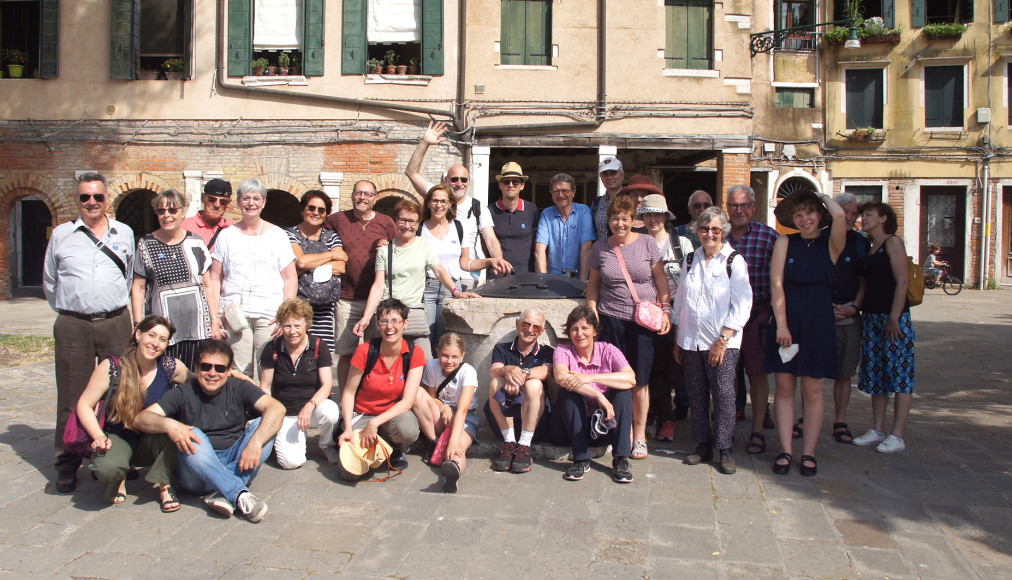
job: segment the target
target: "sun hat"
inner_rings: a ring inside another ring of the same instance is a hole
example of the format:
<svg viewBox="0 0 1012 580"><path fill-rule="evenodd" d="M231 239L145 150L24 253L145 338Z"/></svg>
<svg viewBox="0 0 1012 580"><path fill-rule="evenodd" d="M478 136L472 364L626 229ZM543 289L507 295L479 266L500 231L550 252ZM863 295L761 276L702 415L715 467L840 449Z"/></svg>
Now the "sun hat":
<svg viewBox="0 0 1012 580"><path fill-rule="evenodd" d="M609 156L604 158L600 161L598 170L599 174L604 171L613 170L621 172L624 172L622 163L617 157Z"/></svg>
<svg viewBox="0 0 1012 580"><path fill-rule="evenodd" d="M344 443L340 446L339 456L341 469L348 474L355 477L360 477L371 469L378 468L392 454L392 447L377 435L377 444L369 448L363 448L361 441L361 429L354 430L352 440Z"/></svg>
<svg viewBox="0 0 1012 580"><path fill-rule="evenodd" d="M639 174L635 174L628 179L628 184L621 189L619 194L630 194L633 192L645 192L645 194L657 194L663 196L663 191L654 185L651 179L647 176Z"/></svg>
<svg viewBox="0 0 1012 580"><path fill-rule="evenodd" d="M515 162L508 162L502 166L501 173L502 174L496 175L496 180L500 182L503 178L512 177L516 177L521 179L526 183L530 177L524 175L521 166Z"/></svg>
<svg viewBox="0 0 1012 580"><path fill-rule="evenodd" d="M655 194L649 194L643 198L642 203L638 210L638 214L657 213L666 213L668 218L668 219L675 220L675 215L668 210L666 200L663 195Z"/></svg>
<svg viewBox="0 0 1012 580"><path fill-rule="evenodd" d="M787 228L796 229L793 216L800 203L813 201L821 215L819 229L827 227L832 224L832 219L820 195L809 189L802 189L791 193L780 200L774 210L774 214L779 224Z"/></svg>

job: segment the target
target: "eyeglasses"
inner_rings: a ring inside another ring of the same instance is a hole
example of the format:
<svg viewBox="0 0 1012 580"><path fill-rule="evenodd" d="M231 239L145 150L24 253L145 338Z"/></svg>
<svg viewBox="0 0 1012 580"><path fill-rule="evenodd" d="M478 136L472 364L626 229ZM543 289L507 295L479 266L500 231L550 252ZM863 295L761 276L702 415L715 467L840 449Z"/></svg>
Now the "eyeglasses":
<svg viewBox="0 0 1012 580"><path fill-rule="evenodd" d="M521 329L526 332L532 330L535 332L540 332L543 330L543 326L534 324L524 321L523 320L520 324Z"/></svg>
<svg viewBox="0 0 1012 580"><path fill-rule="evenodd" d="M744 203L727 203L727 208L729 212L751 208L754 204L754 202L746 202Z"/></svg>
<svg viewBox="0 0 1012 580"><path fill-rule="evenodd" d="M690 208L698 210L706 209L712 206L714 204L707 202L698 202L690 205ZM728 205L730 210L731 204Z"/></svg>
<svg viewBox="0 0 1012 580"><path fill-rule="evenodd" d="M453 176L448 178L451 183L464 183L464 184L468 183L469 179L468 177L457 176Z"/></svg>
<svg viewBox="0 0 1012 580"><path fill-rule="evenodd" d="M504 178L499 182L508 186L515 186L519 185L524 182L520 179Z"/></svg>
<svg viewBox="0 0 1012 580"><path fill-rule="evenodd" d="M450 201L447 199L431 199L429 203L431 204L429 205L449 205Z"/></svg>
<svg viewBox="0 0 1012 580"><path fill-rule="evenodd" d="M97 193L95 194L80 194L79 199L81 203L86 203L93 198L95 202L99 203L103 203L106 199L106 195L101 193Z"/></svg>
<svg viewBox="0 0 1012 580"><path fill-rule="evenodd" d="M379 194L376 192L365 190L353 190L353 196L360 197L372 198L377 196Z"/></svg>
<svg viewBox="0 0 1012 580"><path fill-rule="evenodd" d="M708 233L714 236L719 236L723 232L723 228L720 226L712 226L710 227L702 226L698 228L698 234Z"/></svg>
<svg viewBox="0 0 1012 580"><path fill-rule="evenodd" d="M264 201L264 197L257 195L250 196L244 196L239 198L239 203L261 203Z"/></svg>
<svg viewBox="0 0 1012 580"><path fill-rule="evenodd" d="M325 206L306 206L306 211L313 213L326 214L327 210Z"/></svg>
<svg viewBox="0 0 1012 580"><path fill-rule="evenodd" d="M162 216L167 213L170 215L177 215L181 208L177 207L161 207L154 210L157 216Z"/></svg>
<svg viewBox="0 0 1012 580"><path fill-rule="evenodd" d="M228 365L218 364L205 363L201 362L203 363L199 363L199 367L202 372L211 372L212 368L216 373L221 374L225 374L228 370Z"/></svg>
<svg viewBox="0 0 1012 580"><path fill-rule="evenodd" d="M571 193L574 191L571 189L567 188L565 189L559 189L553 190L550 192L554 195L561 194Z"/></svg>
<svg viewBox="0 0 1012 580"><path fill-rule="evenodd" d="M395 326L393 327L399 326L404 323L404 319L381 319L377 321L378 326L382 327L391 326Z"/></svg>
<svg viewBox="0 0 1012 580"><path fill-rule="evenodd" d="M413 226L419 223L419 219L401 218L397 218L396 222L400 224L404 224L409 226Z"/></svg>

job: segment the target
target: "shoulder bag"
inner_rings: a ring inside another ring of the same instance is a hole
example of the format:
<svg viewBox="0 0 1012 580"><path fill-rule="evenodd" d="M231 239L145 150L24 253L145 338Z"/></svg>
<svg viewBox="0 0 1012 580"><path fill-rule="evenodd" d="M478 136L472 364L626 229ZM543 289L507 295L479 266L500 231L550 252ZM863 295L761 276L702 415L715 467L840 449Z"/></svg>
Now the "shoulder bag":
<svg viewBox="0 0 1012 580"><path fill-rule="evenodd" d="M664 316L662 308L658 304L650 302L640 301L639 297L625 263L619 246L615 245L613 248L618 261L635 304L634 320L638 324L649 330L656 332L661 330Z"/></svg>

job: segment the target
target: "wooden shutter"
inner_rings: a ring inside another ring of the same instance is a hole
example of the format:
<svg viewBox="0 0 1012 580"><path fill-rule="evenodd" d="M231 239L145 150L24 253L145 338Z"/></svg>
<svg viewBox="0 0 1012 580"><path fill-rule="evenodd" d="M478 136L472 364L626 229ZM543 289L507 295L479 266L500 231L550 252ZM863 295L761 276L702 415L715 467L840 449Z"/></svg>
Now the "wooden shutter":
<svg viewBox="0 0 1012 580"><path fill-rule="evenodd" d="M324 34L325 0L304 0L304 24L302 54L302 74L309 76L322 76L324 72Z"/></svg>
<svg viewBox="0 0 1012 580"><path fill-rule="evenodd" d="M895 20L896 22L895 13L895 0L882 0L882 15L884 26L891 29L896 27Z"/></svg>
<svg viewBox="0 0 1012 580"><path fill-rule="evenodd" d="M422 29L421 60L420 64L422 74L431 75L444 75L444 59L443 36L444 21L443 0L422 0Z"/></svg>
<svg viewBox="0 0 1012 580"><path fill-rule="evenodd" d="M194 10L194 0L184 0L182 3L182 12L181 17L183 20L183 41L184 67L183 74L185 79L189 79L193 78L194 73L193 52L193 32L194 22L193 18Z"/></svg>
<svg viewBox="0 0 1012 580"><path fill-rule="evenodd" d="M40 47L40 78L54 78L58 76L59 68L59 21L60 4L59 0L41 0Z"/></svg>
<svg viewBox="0 0 1012 580"><path fill-rule="evenodd" d="M252 46L252 0L228 0L228 16L227 33L228 37L227 54L227 76L243 76L251 74Z"/></svg>
<svg viewBox="0 0 1012 580"><path fill-rule="evenodd" d="M854 129L871 127L879 129L883 128L883 85L882 81L883 70L877 69L846 69L846 104L847 110L846 117L847 129Z"/></svg>
<svg viewBox="0 0 1012 580"><path fill-rule="evenodd" d="M688 43L685 35L688 19L688 8L686 0L665 0L665 28L666 34L665 57L665 68L680 69L688 69Z"/></svg>
<svg viewBox="0 0 1012 580"><path fill-rule="evenodd" d="M366 0L344 0L343 5L342 28L342 74L365 74L368 56L366 32L367 28L367 5Z"/></svg>
<svg viewBox="0 0 1012 580"><path fill-rule="evenodd" d="M963 66L934 66L925 68L925 127L963 127L962 76Z"/></svg>
<svg viewBox="0 0 1012 580"><path fill-rule="evenodd" d="M139 38L139 20L140 0L111 0L111 42L110 65L110 78L133 80L137 69Z"/></svg>
<svg viewBox="0 0 1012 580"><path fill-rule="evenodd" d="M524 60L524 64L531 65L549 65L551 60L550 50L551 24L550 14L551 0L528 0L523 4L526 4L526 26Z"/></svg>
<svg viewBox="0 0 1012 580"><path fill-rule="evenodd" d="M712 6L710 0L688 0L687 11L687 22L688 26L685 36L687 40L688 69L707 69L711 68L712 38L711 32Z"/></svg>
<svg viewBox="0 0 1012 580"><path fill-rule="evenodd" d="M1009 5L1008 0L994 0L994 23L1003 23L1009 21Z"/></svg>
<svg viewBox="0 0 1012 580"><path fill-rule="evenodd" d="M911 0L911 26L915 28L919 28L924 26L926 22L925 4L926 4L925 0Z"/></svg>
<svg viewBox="0 0 1012 580"><path fill-rule="evenodd" d="M525 41L525 20L526 16L525 3L521 0L502 0L501 7L500 63L506 65L523 64L523 53Z"/></svg>

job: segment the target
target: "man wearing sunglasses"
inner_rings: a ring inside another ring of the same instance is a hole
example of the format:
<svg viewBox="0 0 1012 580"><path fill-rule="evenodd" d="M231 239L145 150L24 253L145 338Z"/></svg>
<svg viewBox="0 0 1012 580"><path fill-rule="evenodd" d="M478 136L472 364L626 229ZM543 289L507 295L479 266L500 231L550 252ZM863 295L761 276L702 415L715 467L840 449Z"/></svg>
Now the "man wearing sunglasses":
<svg viewBox="0 0 1012 580"><path fill-rule="evenodd" d="M219 233L224 229L236 223L225 218L224 215L231 201L232 189L230 182L220 179L211 179L204 187L204 192L201 199L204 207L193 216L183 219L181 223L182 228L201 237L208 249L212 250Z"/></svg>
<svg viewBox="0 0 1012 580"><path fill-rule="evenodd" d="M539 210L533 203L523 200L520 196L528 179L517 162L508 162L502 166L501 172L496 177L501 194L501 199L489 206L496 232L500 242L504 258L513 268L513 272L517 274L534 272L534 257L533 250L539 217Z"/></svg>
<svg viewBox="0 0 1012 580"><path fill-rule="evenodd" d="M76 202L79 212L78 219L60 225L53 230L45 255L43 279L44 291L50 306L59 313L54 325L57 408L55 443L57 490L62 493L72 492L76 487L76 473L83 459L64 450L63 432L70 415L87 384L98 360L122 353L133 327L127 308L133 276L131 272L134 250L134 236L130 227L106 215L109 204L106 177L89 171L78 178Z"/></svg>
<svg viewBox="0 0 1012 580"><path fill-rule="evenodd" d="M470 255L474 259L483 259L485 256L478 238L479 231L490 255L494 258L503 259L503 254L488 207L484 206L477 200L467 195L470 178L468 169L462 165L458 164L450 167L446 172L444 183L450 190L456 203L456 219L461 223L463 230L463 247L471 249ZM444 134L448 128L444 122L430 122L419 143L412 155L405 170L405 174L420 195L424 196L434 184L427 181L421 174L421 166L429 147L446 141ZM459 282L465 292L477 286L480 273L481 272L465 272L463 277Z"/></svg>
<svg viewBox="0 0 1012 580"><path fill-rule="evenodd" d="M181 487L195 494L203 495L206 506L226 517L231 517L236 509L250 522L258 523L267 512L267 504L251 493L248 486L272 452L275 436L281 427L285 413L285 406L253 384L228 375L234 356L231 347L225 341L209 339L202 342L197 352L196 378L171 390L136 417L134 423L137 430L152 434L165 433L179 450L176 478ZM247 424L246 416L258 417Z"/></svg>
<svg viewBox="0 0 1012 580"><path fill-rule="evenodd" d="M545 314L537 308L527 308L516 321L517 336L513 341L500 343L493 348L490 374L492 379L489 389L489 398L486 404L485 413L490 426L501 433L504 443L497 457L492 460L492 470L519 473L528 472L532 466L531 445L536 430L545 410L546 391L545 386L551 376L554 352L553 347L537 343L544 329ZM517 417L521 420L521 430L518 438L513 424Z"/></svg>
<svg viewBox="0 0 1012 580"><path fill-rule="evenodd" d="M712 206L713 202L709 194L703 190L697 190L690 195L687 205L690 216L690 222L695 221L702 211ZM685 237L690 240L694 248L698 249L702 243L696 234L689 232L687 228L688 224L683 224L678 226L677 231L680 236Z"/></svg>

